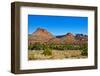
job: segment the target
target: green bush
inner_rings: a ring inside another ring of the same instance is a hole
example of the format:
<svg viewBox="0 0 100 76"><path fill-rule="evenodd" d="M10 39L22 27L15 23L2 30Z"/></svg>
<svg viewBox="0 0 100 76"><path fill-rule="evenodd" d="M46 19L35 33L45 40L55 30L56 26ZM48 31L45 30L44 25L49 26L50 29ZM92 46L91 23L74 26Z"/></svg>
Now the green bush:
<svg viewBox="0 0 100 76"><path fill-rule="evenodd" d="M30 50L43 50L43 45L38 43L35 44L31 45L28 46L29 51Z"/></svg>
<svg viewBox="0 0 100 76"><path fill-rule="evenodd" d="M63 46L61 45L56 45L54 49L59 50L63 50Z"/></svg>
<svg viewBox="0 0 100 76"><path fill-rule="evenodd" d="M52 44L54 45L49 45L50 49L61 50L79 50L80 48L80 46L78 45L73 45L69 44L65 45L61 44L62 45L56 45Z"/></svg>
<svg viewBox="0 0 100 76"><path fill-rule="evenodd" d="M74 50L74 49L73 45L66 45L67 50Z"/></svg>
<svg viewBox="0 0 100 76"><path fill-rule="evenodd" d="M87 48L84 48L81 53L81 55L86 56L88 55L88 51Z"/></svg>
<svg viewBox="0 0 100 76"><path fill-rule="evenodd" d="M36 50L42 50L43 49L42 44L37 43L33 45L33 49Z"/></svg>
<svg viewBox="0 0 100 76"><path fill-rule="evenodd" d="M28 48L29 50L33 50L34 46L33 48L33 45L29 45Z"/></svg>
<svg viewBox="0 0 100 76"><path fill-rule="evenodd" d="M58 44L60 45L54 44L43 44L37 43L33 45L29 45L28 48L30 50L44 50L46 47L46 49L49 48L51 50L83 50L83 48L87 47L86 44L81 46L80 45L76 45L66 44L68 45L64 44Z"/></svg>
<svg viewBox="0 0 100 76"><path fill-rule="evenodd" d="M52 50L46 45L44 45L44 50L42 54L47 55L52 55Z"/></svg>
<svg viewBox="0 0 100 76"><path fill-rule="evenodd" d="M80 46L78 45L74 45L73 48L75 50L80 50Z"/></svg>
<svg viewBox="0 0 100 76"><path fill-rule="evenodd" d="M54 44L50 44L48 45L50 49L55 49L56 47L56 45Z"/></svg>
<svg viewBox="0 0 100 76"><path fill-rule="evenodd" d="M61 50L66 50L68 48L66 46L61 44L62 45L49 45L50 49Z"/></svg>
<svg viewBox="0 0 100 76"><path fill-rule="evenodd" d="M82 53L80 53L84 56L87 56L88 54L88 45L87 44L83 44L82 49Z"/></svg>

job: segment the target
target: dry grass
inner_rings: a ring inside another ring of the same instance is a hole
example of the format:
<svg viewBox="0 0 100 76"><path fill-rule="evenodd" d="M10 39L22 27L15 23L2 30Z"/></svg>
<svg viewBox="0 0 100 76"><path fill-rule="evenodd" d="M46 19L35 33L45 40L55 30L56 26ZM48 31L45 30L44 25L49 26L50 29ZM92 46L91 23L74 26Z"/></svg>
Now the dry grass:
<svg viewBox="0 0 100 76"><path fill-rule="evenodd" d="M63 50L65 51L52 50L52 55L48 56L46 56L42 54L43 52L43 50L35 51L37 50L29 50L28 55L28 59L31 60L38 60L51 59L59 59L72 58L70 59L75 58L77 59L82 58L87 58L87 56L83 56L81 55L81 51L79 50Z"/></svg>

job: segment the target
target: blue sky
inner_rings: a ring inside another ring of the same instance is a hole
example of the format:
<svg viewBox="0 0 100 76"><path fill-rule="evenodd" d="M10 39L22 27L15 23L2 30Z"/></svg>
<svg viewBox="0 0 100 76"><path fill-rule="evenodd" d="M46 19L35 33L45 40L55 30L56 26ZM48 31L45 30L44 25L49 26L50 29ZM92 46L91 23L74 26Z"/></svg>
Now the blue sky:
<svg viewBox="0 0 100 76"><path fill-rule="evenodd" d="M43 28L47 30L49 31L47 32L50 32L54 35L63 35L68 33L69 32L73 33L74 34L84 34L88 35L88 17L82 17L68 16L58 16L44 15L28 15L28 34L30 34L36 30L38 28Z"/></svg>

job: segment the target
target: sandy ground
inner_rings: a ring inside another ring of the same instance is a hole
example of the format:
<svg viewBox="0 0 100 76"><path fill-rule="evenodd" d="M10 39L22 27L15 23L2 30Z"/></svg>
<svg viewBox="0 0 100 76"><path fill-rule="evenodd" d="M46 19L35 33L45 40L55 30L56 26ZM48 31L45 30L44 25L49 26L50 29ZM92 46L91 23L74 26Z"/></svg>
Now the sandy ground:
<svg viewBox="0 0 100 76"><path fill-rule="evenodd" d="M56 50L52 50L52 55L46 56L43 54L42 55L43 51L44 50L38 50L40 51L36 50L38 51L34 50L29 50L28 53L28 59L31 60L39 60L52 59L62 59L69 58L74 59L87 58L87 56L83 56L81 55L81 51L79 50L62 50L64 51L60 50L61 51Z"/></svg>

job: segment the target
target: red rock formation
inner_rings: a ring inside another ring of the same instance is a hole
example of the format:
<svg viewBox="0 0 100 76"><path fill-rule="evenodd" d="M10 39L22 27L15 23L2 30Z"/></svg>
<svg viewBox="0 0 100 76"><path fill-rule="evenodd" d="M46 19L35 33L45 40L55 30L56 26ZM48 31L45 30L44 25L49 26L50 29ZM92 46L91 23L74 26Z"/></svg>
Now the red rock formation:
<svg viewBox="0 0 100 76"><path fill-rule="evenodd" d="M75 40L75 38L73 34L71 33L67 33L64 38L64 43L67 44L73 44Z"/></svg>
<svg viewBox="0 0 100 76"><path fill-rule="evenodd" d="M38 27L36 31L32 33L32 36L39 36L48 38L52 38L54 36L45 29L39 28Z"/></svg>
<svg viewBox="0 0 100 76"><path fill-rule="evenodd" d="M30 36L28 42L29 44L42 43L40 44L48 42L48 39L49 41L52 37L53 39L53 35L46 30L41 28L39 28L34 32L32 33L31 38Z"/></svg>
<svg viewBox="0 0 100 76"><path fill-rule="evenodd" d="M61 39L59 38L53 38L49 40L48 43L51 44L62 44Z"/></svg>
<svg viewBox="0 0 100 76"><path fill-rule="evenodd" d="M72 33L68 33L65 35L60 36L56 36L54 37L51 33L44 29L40 28L39 27L36 31L31 34L28 38L28 42L29 46L31 44L39 43L42 44L46 43L47 44L82 44L87 43L88 39L88 37L86 36L81 36L80 34L76 36L75 37Z"/></svg>

